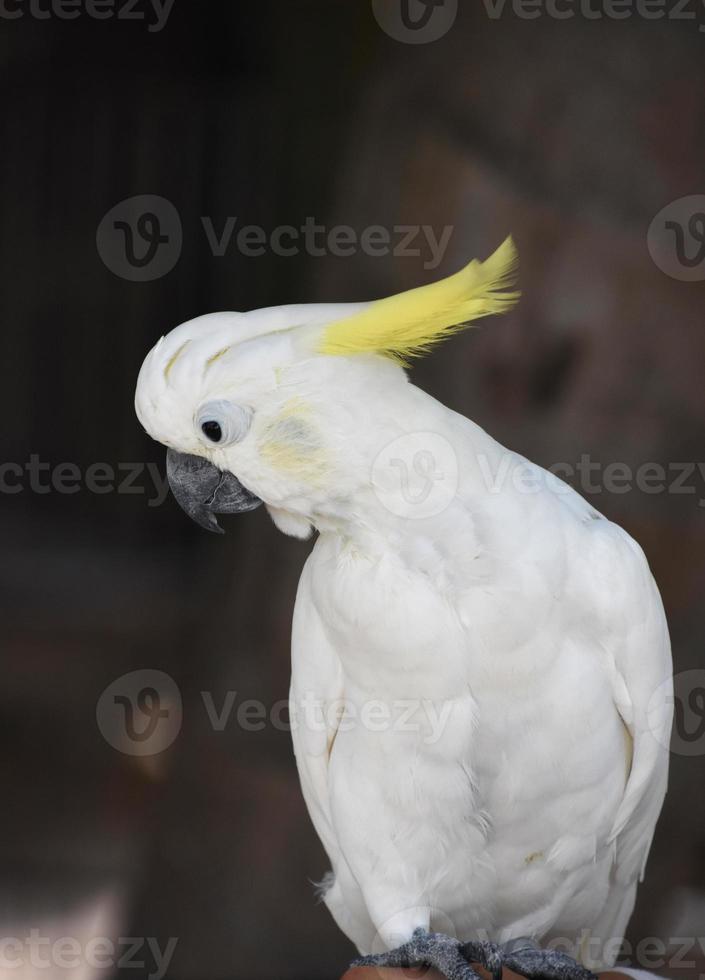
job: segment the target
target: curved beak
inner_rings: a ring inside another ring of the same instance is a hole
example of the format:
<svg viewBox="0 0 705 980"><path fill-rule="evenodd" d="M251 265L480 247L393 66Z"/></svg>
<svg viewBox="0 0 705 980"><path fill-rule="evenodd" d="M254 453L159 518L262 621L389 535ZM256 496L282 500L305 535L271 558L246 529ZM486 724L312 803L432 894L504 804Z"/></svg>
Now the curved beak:
<svg viewBox="0 0 705 980"><path fill-rule="evenodd" d="M175 498L184 511L200 526L216 533L224 533L215 515L244 512L256 509L263 501L246 489L232 473L219 470L205 458L180 453L168 448L166 469L168 481Z"/></svg>

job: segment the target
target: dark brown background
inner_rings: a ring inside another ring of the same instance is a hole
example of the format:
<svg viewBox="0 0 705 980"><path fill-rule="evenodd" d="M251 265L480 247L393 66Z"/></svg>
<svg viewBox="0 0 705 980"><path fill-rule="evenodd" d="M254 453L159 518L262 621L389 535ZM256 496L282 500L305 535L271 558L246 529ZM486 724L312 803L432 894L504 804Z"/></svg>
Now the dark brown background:
<svg viewBox="0 0 705 980"><path fill-rule="evenodd" d="M517 311L453 342L415 369L415 382L543 465L589 455L604 464L704 460L704 285L669 279L649 258L645 237L653 216L672 199L705 190L705 37L692 22L607 21L488 18L482 4L464 0L454 27L437 43L411 46L382 32L365 0L177 1L165 30L152 35L141 22L0 20L2 218L0 240L4 461L89 462L163 461L163 450L140 433L131 402L142 357L160 334L198 313L297 302L373 298L453 272L472 255L487 255L511 230L521 251L523 300ZM187 521L172 500L150 509L147 494L37 494L29 491L0 497L2 640L2 751L1 928L11 936L52 923L57 933L179 937L169 976L172 980L335 978L352 952L311 889L327 867L301 799L287 732L211 729L199 692L211 691L218 707L229 689L271 704L287 695L290 616L298 574L310 546L280 536L263 512L227 522L227 537L209 536ZM693 495L599 494L591 501L636 536L648 553L668 609L678 670L703 665L704 490ZM631 930L632 938L705 933L704 758L674 755L672 786ZM212 256L199 221L206 214L219 230L228 216L269 229L313 216L326 225L453 224L449 253L435 273L411 257L243 257L233 248L222 259ZM181 687L185 717L180 737L163 757L123 757L101 738L95 719L97 697L115 677L143 667L166 670ZM184 251L174 271L152 283L129 283L106 270L95 247L96 228L105 212L124 197L161 194L177 205L184 227Z"/></svg>

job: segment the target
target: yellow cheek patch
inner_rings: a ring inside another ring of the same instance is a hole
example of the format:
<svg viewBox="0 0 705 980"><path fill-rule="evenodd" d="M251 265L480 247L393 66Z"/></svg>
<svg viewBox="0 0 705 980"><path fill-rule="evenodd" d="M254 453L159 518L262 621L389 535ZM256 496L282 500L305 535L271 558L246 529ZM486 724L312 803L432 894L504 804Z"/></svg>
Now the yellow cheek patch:
<svg viewBox="0 0 705 980"><path fill-rule="evenodd" d="M309 483L319 483L327 471L325 455L315 431L308 420L306 408L299 399L292 399L284 405L281 414L266 427L259 441L259 453L275 468L302 479Z"/></svg>
<svg viewBox="0 0 705 980"><path fill-rule="evenodd" d="M425 354L436 344L466 327L479 318L512 309L521 294L511 288L514 284L517 262L517 253L512 239L508 238L485 262L474 260L458 273L438 282L377 301L358 314L328 325L321 339L318 352L331 355L348 355L365 352L387 355L404 363L408 358Z"/></svg>

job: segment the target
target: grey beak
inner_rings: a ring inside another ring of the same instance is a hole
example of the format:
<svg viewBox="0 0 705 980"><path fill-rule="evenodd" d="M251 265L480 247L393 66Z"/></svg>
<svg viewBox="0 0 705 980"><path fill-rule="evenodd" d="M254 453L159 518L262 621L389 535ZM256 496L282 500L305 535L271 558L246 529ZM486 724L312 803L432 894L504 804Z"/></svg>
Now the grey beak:
<svg viewBox="0 0 705 980"><path fill-rule="evenodd" d="M224 533L217 520L216 514L236 513L255 510L263 501L245 488L232 473L218 470L212 463L201 457L180 453L168 448L166 469L168 481L175 498L186 514L202 527L216 533Z"/></svg>

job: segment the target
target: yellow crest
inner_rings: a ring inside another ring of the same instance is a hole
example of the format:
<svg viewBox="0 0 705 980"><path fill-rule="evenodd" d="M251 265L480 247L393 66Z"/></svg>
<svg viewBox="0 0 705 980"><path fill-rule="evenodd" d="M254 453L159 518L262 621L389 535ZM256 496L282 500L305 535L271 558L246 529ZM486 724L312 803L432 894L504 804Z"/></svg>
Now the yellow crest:
<svg viewBox="0 0 705 980"><path fill-rule="evenodd" d="M486 261L473 260L458 273L440 281L376 301L360 313L328 325L320 341L319 352L332 355L348 355L361 352L384 354L404 362L409 358L427 353L432 346L466 327L479 318L512 309L521 294L513 288L517 263L517 253L512 239L508 237Z"/></svg>

